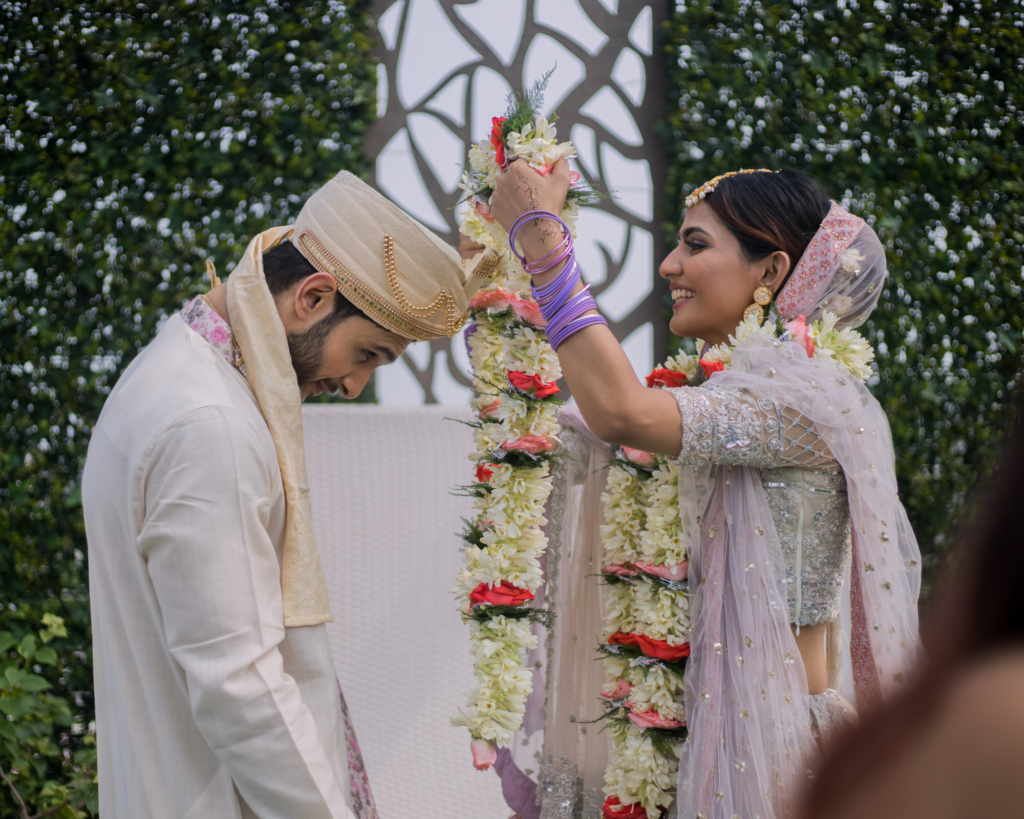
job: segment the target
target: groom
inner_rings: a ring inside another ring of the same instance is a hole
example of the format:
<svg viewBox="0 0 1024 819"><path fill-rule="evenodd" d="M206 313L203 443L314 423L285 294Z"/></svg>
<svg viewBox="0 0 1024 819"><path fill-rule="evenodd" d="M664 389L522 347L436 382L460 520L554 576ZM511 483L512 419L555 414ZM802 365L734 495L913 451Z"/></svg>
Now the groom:
<svg viewBox="0 0 1024 819"><path fill-rule="evenodd" d="M455 250L349 173L341 173L308 200L295 224L255 236L229 280L196 299L168 321L117 382L94 430L82 482L89 557L99 758L100 813L106 819L261 817L265 819L371 819L376 813L338 686L324 623L333 620L313 533L305 470L300 402L309 395L335 391L356 398L375 368L396 360L410 340L455 335L464 320L466 304L497 260L485 254L464 269Z"/></svg>

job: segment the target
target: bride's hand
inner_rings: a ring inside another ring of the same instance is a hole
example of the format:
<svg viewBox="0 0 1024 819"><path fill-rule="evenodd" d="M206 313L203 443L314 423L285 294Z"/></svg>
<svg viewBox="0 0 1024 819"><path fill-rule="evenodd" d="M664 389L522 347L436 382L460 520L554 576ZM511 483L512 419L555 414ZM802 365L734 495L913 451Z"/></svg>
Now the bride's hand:
<svg viewBox="0 0 1024 819"><path fill-rule="evenodd" d="M489 205L490 213L507 231L522 214L536 210L542 210L558 215L562 211L570 185L570 169L567 161L563 159L557 162L548 176L541 176L524 161L516 160L497 178ZM532 220L529 224L523 226L517 234L517 241L528 259L537 259L546 255L561 241L562 233L560 226L550 220Z"/></svg>

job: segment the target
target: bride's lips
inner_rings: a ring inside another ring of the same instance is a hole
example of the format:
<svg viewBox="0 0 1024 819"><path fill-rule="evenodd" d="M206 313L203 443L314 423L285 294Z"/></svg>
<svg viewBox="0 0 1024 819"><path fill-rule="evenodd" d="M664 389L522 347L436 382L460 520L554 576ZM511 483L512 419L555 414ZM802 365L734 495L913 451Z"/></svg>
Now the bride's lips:
<svg viewBox="0 0 1024 819"><path fill-rule="evenodd" d="M688 289L677 285L670 287L673 299L673 310L677 310L686 304L696 295L694 291Z"/></svg>

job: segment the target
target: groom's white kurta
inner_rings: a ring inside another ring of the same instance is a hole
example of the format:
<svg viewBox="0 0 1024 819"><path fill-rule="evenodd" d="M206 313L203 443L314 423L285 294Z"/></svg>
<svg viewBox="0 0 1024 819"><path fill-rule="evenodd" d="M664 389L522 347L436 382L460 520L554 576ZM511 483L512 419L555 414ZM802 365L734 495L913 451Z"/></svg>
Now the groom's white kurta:
<svg viewBox="0 0 1024 819"><path fill-rule="evenodd" d="M82 483L89 556L100 781L100 812L104 819L142 819L260 817L264 819L347 819L349 786L344 732L335 673L324 626L283 628L281 565L285 520L285 498L273 441L246 380L176 314L125 372L107 401L92 438Z"/></svg>

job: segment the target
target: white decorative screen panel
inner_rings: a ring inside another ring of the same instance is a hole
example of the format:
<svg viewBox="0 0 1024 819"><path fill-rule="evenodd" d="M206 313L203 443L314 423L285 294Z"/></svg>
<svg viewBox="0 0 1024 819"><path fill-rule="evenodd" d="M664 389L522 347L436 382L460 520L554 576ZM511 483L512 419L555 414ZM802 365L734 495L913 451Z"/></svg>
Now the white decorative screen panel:
<svg viewBox="0 0 1024 819"><path fill-rule="evenodd" d="M487 138L493 117L504 113L507 94L525 88L554 67L545 96L545 109L557 111L560 137L574 140L581 158L573 166L598 190L611 192L614 197L582 212L577 250L584 276L640 377L653 367L655 350L664 348L667 321L660 312L665 290L656 270L665 250L659 229L652 223L660 207L664 162L653 126L662 113L664 69L656 50L656 31L667 15L667 4L640 0L379 0L376 9L379 32L378 119L368 135L368 147L375 160L375 183L391 200L457 245L461 169L471 142ZM468 358L461 337L414 344L398 363L377 371L377 399L384 405L461 404L469 400Z"/></svg>

